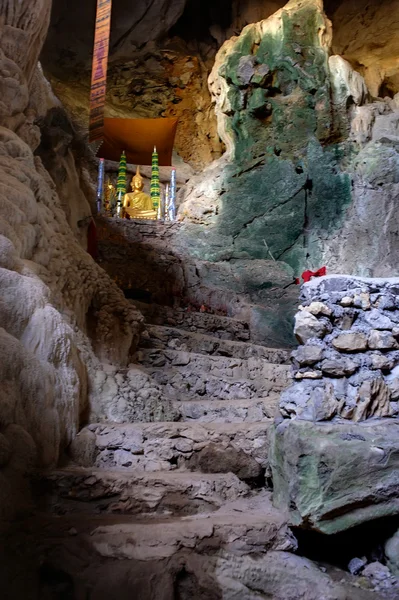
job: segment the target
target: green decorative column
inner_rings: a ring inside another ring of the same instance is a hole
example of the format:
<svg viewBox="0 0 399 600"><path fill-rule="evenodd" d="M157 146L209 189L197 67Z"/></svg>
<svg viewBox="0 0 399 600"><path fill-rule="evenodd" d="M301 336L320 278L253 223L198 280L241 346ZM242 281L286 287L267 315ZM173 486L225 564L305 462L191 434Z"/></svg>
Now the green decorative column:
<svg viewBox="0 0 399 600"><path fill-rule="evenodd" d="M117 184L117 216L120 216L124 197L126 193L127 181L127 163L126 158L125 151L123 151L120 159L118 175Z"/></svg>
<svg viewBox="0 0 399 600"><path fill-rule="evenodd" d="M153 205L154 210L158 212L159 207L160 203L160 194L159 171L159 167L158 154L154 145L154 151L152 155L152 169L151 182L150 193Z"/></svg>

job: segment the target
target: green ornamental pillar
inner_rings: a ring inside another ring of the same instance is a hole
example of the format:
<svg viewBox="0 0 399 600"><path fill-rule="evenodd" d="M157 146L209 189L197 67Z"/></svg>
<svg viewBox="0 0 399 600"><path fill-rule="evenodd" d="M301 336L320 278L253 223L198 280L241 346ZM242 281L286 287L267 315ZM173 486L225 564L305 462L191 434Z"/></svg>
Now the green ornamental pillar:
<svg viewBox="0 0 399 600"><path fill-rule="evenodd" d="M152 170L151 181L150 194L152 201L154 210L158 212L159 207L160 203L160 193L159 170L159 165L158 154L154 145L154 150L152 154Z"/></svg>
<svg viewBox="0 0 399 600"><path fill-rule="evenodd" d="M120 216L121 211L124 197L126 193L127 183L127 164L125 151L123 151L120 159L118 175L117 184L117 215Z"/></svg>

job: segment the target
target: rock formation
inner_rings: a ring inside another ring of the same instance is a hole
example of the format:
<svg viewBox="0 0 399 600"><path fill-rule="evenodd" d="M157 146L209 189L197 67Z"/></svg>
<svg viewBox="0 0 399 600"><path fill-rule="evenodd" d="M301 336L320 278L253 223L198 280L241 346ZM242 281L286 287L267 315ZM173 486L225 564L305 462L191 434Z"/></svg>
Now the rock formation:
<svg viewBox="0 0 399 600"><path fill-rule="evenodd" d="M342 56L332 55L332 30L321 0L269 1L239 0L217 7L206 0L198 23L187 25L199 6L194 0L118 3L109 75L112 116L180 116L185 125L176 140L179 156L197 168L209 165L183 188L179 223L139 223L98 217L98 264L86 252L94 223L90 154L75 121L78 110L85 114L88 75L87 22L72 15L71 6L79 4L92 24L95 7L86 3L57 4L43 62L67 110L54 95L37 62L50 19L50 0L0 0L0 235L0 534L0 562L7 598L165 599L394 600L399 592L396 525L386 520L363 556L358 526L398 514L398 400L399 326L398 280L328 277L306 285L294 330L300 345L293 353L293 381L290 385L287 347L292 345L291 318L298 291L293 279L303 268L322 266L361 275L397 275L398 102L395 64L387 56L397 47L391 42L386 54L368 43L364 55L354 41L346 48L338 35ZM323 549L349 528L360 555L324 561ZM209 81L216 117L204 82L218 45L248 21L246 28L220 47ZM332 0L324 7L338 24L351 8ZM312 563L308 536L317 532L325 535ZM367 29L383 40L384 28L368 21Z"/></svg>
<svg viewBox="0 0 399 600"><path fill-rule="evenodd" d="M0 405L2 461L1 477L4 482L0 504L3 516L15 510L23 495L13 496L13 480L35 464L48 466L56 464L60 452L75 436L81 423L94 413L99 420L118 400L117 370L127 365L129 353L136 347L143 318L124 298L122 293L87 253L87 225L79 234L81 245L68 223L67 216L76 233L78 217L90 217L90 208L80 186L84 173L78 171L62 126L62 112L37 67L37 60L49 20L50 2L37 2L34 10L27 11L28 4L4 1L0 6L4 19L1 32L1 194L0 241L1 281L1 348ZM35 123L38 118L49 122L49 114L58 115L58 121L46 140ZM40 154L48 164L54 180L44 166ZM125 399L126 414L134 412ZM135 396L133 387L130 403Z"/></svg>
<svg viewBox="0 0 399 600"><path fill-rule="evenodd" d="M331 276L305 284L302 294L303 305L295 320L295 334L301 345L292 353L294 382L280 396L280 410L285 420L276 427L272 460L276 505L290 507L293 522L331 533L383 516L397 514L398 469L396 460L398 419L398 328L398 279L366 279L338 276Z"/></svg>
<svg viewBox="0 0 399 600"><path fill-rule="evenodd" d="M395 99L370 103L366 86L360 74L353 71L349 63L338 56L331 56L331 24L323 14L321 4L314 2L300 3L292 2L268 19L246 27L239 37L226 42L219 51L209 82L218 118L218 129L228 151L216 170L213 166L189 184L185 201L180 209L181 218L194 223L205 223L219 241L222 234L231 256L246 255L255 258L266 258L272 254L276 259L287 262L296 272L326 264L333 270L362 275L383 275L396 269L387 257L394 249L397 226L392 204L398 192L396 171L398 163L396 125L398 112ZM365 220L378 219L387 236L369 240ZM208 247L212 248L212 235L207 231Z"/></svg>

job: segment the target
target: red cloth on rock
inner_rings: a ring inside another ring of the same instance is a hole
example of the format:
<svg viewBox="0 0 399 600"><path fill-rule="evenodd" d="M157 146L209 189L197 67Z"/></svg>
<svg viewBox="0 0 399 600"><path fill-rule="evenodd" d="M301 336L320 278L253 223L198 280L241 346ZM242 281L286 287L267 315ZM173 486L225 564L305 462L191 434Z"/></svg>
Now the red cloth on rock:
<svg viewBox="0 0 399 600"><path fill-rule="evenodd" d="M303 272L301 276L304 282L305 283L310 281L312 277L321 277L326 275L326 267L324 266L315 272L308 270L304 272Z"/></svg>

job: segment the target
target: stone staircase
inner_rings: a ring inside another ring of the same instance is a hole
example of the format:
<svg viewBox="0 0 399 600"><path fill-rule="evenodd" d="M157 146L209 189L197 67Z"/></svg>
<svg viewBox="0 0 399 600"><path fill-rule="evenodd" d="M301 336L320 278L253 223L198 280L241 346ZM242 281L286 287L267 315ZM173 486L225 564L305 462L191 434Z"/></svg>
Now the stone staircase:
<svg viewBox="0 0 399 600"><path fill-rule="evenodd" d="M121 581L126 581L126 575L152 564L156 574L165 559L181 560L176 573L164 564L172 580L187 561L189 556L214 556L223 551L237 556L263 554L271 550L295 550L296 542L287 526L285 516L273 507L267 483L269 476L268 456L270 429L275 414L280 391L287 385L289 376L288 351L253 345L249 342L246 324L238 320L212 315L165 310L162 325L159 312L147 309L148 330L134 358L161 386L165 397L172 399L177 415L175 422L129 423L92 423L83 428L72 444L64 464L58 470L38 474L35 486L39 513L35 522L41 542L39 550L45 562L68 573L79 590L84 580L91 590L97 589L100 564L107 570L108 561L124 565ZM142 600L201 598L206 596L176 592L164 596L156 585L152 591L140 591L136 597ZM111 598L127 598L117 581ZM89 598L103 598L93 593Z"/></svg>

